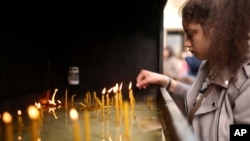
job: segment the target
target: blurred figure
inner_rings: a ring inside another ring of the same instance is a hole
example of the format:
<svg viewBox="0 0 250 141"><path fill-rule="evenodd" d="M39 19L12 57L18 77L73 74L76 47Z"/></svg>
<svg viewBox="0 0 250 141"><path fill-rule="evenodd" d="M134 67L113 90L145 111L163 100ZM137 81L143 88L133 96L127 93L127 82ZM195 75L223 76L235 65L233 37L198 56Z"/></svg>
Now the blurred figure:
<svg viewBox="0 0 250 141"><path fill-rule="evenodd" d="M188 55L185 59L187 63L189 68L188 71L188 75L195 78L198 72L201 62L201 60L200 60L192 54L191 53L189 57Z"/></svg>
<svg viewBox="0 0 250 141"><path fill-rule="evenodd" d="M187 73L181 78L180 77L180 81L182 79L185 79L185 81L183 80L181 81L186 83L188 84L192 84L196 78L196 76L198 72L201 62L201 60L200 60L190 52L188 51L183 51L181 55L181 56L185 61L186 65L187 63L188 68Z"/></svg>
<svg viewBox="0 0 250 141"><path fill-rule="evenodd" d="M181 68L182 66L181 61L176 55L171 46L168 46L164 48L163 53L163 74L170 76L173 78L176 78L180 76L180 73L182 68Z"/></svg>

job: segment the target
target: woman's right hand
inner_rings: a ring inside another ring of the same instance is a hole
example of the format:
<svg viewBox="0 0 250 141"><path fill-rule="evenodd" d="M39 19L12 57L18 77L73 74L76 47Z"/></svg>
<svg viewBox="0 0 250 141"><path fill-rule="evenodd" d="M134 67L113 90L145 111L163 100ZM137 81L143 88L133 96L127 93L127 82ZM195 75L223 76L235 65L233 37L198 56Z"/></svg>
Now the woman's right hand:
<svg viewBox="0 0 250 141"><path fill-rule="evenodd" d="M143 88L143 89L147 88L150 84L154 84L166 87L168 83L169 79L168 76L154 72L146 70L142 69L144 70L141 70L136 79L137 83L136 85L139 89Z"/></svg>

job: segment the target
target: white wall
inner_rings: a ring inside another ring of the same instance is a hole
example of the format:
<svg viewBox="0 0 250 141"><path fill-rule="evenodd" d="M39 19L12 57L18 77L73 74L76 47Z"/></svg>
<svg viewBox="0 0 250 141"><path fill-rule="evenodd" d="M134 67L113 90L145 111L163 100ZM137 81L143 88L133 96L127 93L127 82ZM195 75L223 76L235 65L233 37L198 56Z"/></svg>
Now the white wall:
<svg viewBox="0 0 250 141"><path fill-rule="evenodd" d="M170 31L183 31L182 24L182 20L180 12L180 9L183 4L186 0L168 0L168 1L164 9L164 36L163 34L164 40L164 48L167 44L167 40L168 42L167 36L167 32ZM176 50L178 52L180 52L180 47L173 49Z"/></svg>

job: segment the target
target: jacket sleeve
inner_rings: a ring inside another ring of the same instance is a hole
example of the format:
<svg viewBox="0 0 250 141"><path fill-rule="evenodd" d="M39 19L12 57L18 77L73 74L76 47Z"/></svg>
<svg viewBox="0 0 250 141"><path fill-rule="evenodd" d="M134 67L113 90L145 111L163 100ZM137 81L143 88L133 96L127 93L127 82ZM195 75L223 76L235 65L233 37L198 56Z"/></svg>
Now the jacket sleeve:
<svg viewBox="0 0 250 141"><path fill-rule="evenodd" d="M249 78L241 88L239 92L239 95L235 98L234 103L233 113L234 115L234 120L235 124L250 124L250 93L250 80Z"/></svg>
<svg viewBox="0 0 250 141"><path fill-rule="evenodd" d="M241 72L239 76L238 74L238 80L235 85L238 90L238 95L234 97L233 108L234 120L235 124L250 124L250 87L250 67L249 63L248 63L243 66L243 69L242 74Z"/></svg>
<svg viewBox="0 0 250 141"><path fill-rule="evenodd" d="M177 85L176 90L171 94L177 95L186 96L187 92L190 87L190 85L179 82L177 82Z"/></svg>

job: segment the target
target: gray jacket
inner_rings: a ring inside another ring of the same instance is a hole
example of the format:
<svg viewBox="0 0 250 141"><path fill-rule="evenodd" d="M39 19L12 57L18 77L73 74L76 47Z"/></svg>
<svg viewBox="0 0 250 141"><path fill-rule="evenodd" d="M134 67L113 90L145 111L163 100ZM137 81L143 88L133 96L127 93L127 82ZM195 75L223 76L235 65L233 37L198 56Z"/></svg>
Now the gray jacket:
<svg viewBox="0 0 250 141"><path fill-rule="evenodd" d="M218 86L213 88L210 93L203 101L201 105L195 114L192 122L192 126L195 133L201 141L229 141L230 135L230 124L250 124L250 63L250 59L240 67L236 75L236 80L230 80L231 76L226 69L221 71L212 83ZM202 84L208 72L204 66L206 62L204 60L201 65L195 81L190 88L189 88L179 82L177 88L173 94L177 94L186 95L186 114L189 115L194 103L195 99Z"/></svg>

